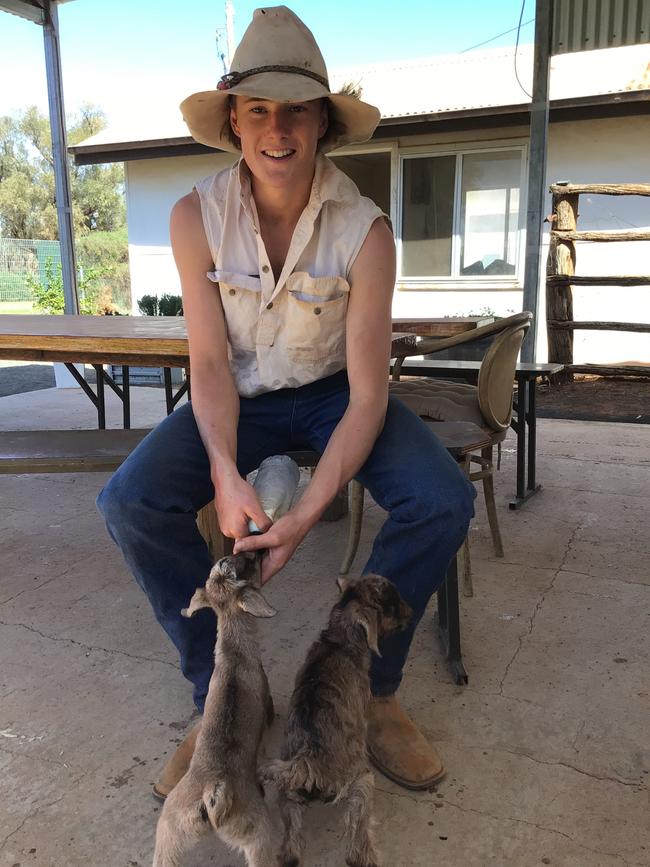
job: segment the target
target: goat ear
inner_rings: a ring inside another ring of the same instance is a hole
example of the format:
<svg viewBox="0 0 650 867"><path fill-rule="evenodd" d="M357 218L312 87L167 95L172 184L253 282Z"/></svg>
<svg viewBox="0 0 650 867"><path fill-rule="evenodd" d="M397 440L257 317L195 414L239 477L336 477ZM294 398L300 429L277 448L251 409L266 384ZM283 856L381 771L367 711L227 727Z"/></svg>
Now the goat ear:
<svg viewBox="0 0 650 867"><path fill-rule="evenodd" d="M341 594L343 594L349 585L349 579L341 575L336 579L336 584Z"/></svg>
<svg viewBox="0 0 650 867"><path fill-rule="evenodd" d="M190 617L199 610L203 608L211 608L206 592L204 588L198 588L193 595L191 599L188 607L181 610L181 614L185 617L189 618Z"/></svg>
<svg viewBox="0 0 650 867"><path fill-rule="evenodd" d="M378 647L378 615L377 611L371 608L365 607L359 609L355 612L354 619L365 630L368 646L376 655L381 656Z"/></svg>
<svg viewBox="0 0 650 867"><path fill-rule="evenodd" d="M268 618L273 616L278 612L265 599L259 591L249 586L240 596L238 603L242 610L256 617Z"/></svg>

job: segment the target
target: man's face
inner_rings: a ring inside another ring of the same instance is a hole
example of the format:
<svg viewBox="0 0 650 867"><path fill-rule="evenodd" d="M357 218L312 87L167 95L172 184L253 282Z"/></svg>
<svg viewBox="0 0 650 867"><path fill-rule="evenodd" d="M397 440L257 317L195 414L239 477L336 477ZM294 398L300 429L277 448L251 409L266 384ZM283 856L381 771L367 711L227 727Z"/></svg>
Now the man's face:
<svg viewBox="0 0 650 867"><path fill-rule="evenodd" d="M298 103L284 103L243 96L236 96L235 105L231 112L231 124L234 131L240 138L243 156L252 174L258 182L276 187L301 181L311 181L318 142L327 130L327 114L324 101L319 99Z"/></svg>

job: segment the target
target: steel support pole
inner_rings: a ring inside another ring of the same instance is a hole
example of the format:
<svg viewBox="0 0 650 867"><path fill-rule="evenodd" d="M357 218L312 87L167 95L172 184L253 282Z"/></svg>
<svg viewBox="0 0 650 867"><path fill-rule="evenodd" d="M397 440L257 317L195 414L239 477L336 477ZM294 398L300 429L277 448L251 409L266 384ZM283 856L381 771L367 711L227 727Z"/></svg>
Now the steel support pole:
<svg viewBox="0 0 650 867"><path fill-rule="evenodd" d="M65 312L69 314L77 314L79 310L77 288L77 275L70 184L67 156L67 145L59 41L58 13L56 2L46 0L43 26L49 109L55 178L55 188L64 290Z"/></svg>
<svg viewBox="0 0 650 867"><path fill-rule="evenodd" d="M549 106L550 52L552 28L552 0L536 0L534 61L532 102L530 113L530 134L527 200L526 239L523 297L523 310L530 310L535 315L522 347L521 362L536 362L536 349L539 314L539 293L543 216L546 180Z"/></svg>

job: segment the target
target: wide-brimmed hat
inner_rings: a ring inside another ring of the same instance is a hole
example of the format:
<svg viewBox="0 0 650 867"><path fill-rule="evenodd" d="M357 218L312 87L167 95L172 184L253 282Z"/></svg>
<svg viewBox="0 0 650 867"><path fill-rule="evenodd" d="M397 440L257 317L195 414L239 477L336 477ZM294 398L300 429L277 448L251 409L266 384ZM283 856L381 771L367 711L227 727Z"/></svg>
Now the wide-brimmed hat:
<svg viewBox="0 0 650 867"><path fill-rule="evenodd" d="M257 9L233 57L230 72L222 77L215 90L194 93L181 103L180 109L194 139L203 144L229 151L238 151L228 133L230 95L243 95L280 102L301 102L327 97L330 103L330 126L320 142L319 149L324 152L346 144L368 141L380 120L380 110L350 95L331 92L326 65L312 33L286 5Z"/></svg>

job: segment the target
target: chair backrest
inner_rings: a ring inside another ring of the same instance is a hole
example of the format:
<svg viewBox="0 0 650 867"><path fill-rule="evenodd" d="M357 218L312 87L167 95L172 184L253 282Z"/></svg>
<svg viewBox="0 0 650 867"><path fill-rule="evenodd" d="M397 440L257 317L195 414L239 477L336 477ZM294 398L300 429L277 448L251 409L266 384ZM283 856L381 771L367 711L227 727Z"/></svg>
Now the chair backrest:
<svg viewBox="0 0 650 867"><path fill-rule="evenodd" d="M532 314L527 311L499 321L504 327L491 344L482 361L478 379L478 401L481 412L487 424L494 430L504 430L509 426L512 412L512 388L518 356L525 335L530 325Z"/></svg>

